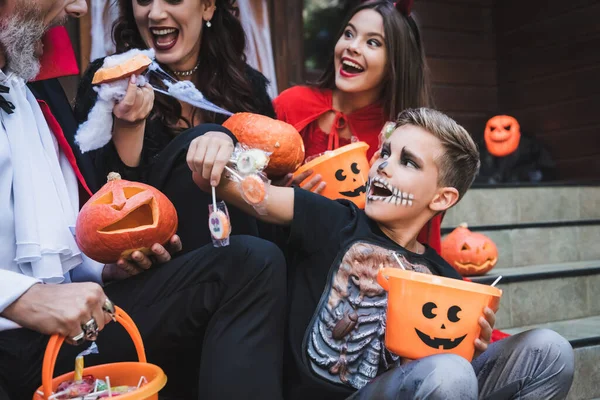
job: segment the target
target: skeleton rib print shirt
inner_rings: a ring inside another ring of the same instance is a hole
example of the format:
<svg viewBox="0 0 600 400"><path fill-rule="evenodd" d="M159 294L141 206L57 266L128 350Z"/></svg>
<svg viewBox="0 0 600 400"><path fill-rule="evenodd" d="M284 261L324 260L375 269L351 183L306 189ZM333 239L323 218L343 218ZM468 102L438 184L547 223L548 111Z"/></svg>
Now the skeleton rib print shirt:
<svg viewBox="0 0 600 400"><path fill-rule="evenodd" d="M393 253L397 255L407 269L459 279L459 275L432 249L427 246L424 254L416 254L408 251L386 237L374 222L369 219L364 212L347 201L332 201L298 188L295 192L294 220L291 226L289 267L292 283L290 329L292 351L298 351L296 359L303 364L297 368L310 376L310 380L359 390L376 377L399 363L399 357L388 351L384 343L386 322L387 294L377 282L377 272L384 267L400 267Z"/></svg>

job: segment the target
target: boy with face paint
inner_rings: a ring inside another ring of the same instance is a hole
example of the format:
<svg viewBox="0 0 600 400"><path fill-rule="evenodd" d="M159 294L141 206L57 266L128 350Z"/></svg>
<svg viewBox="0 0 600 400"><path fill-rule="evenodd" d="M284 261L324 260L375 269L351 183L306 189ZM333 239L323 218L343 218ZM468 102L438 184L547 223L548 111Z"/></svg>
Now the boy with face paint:
<svg viewBox="0 0 600 400"><path fill-rule="evenodd" d="M219 197L268 222L286 226L288 230L289 299L288 308L288 341L286 351L287 399L386 399L409 398L430 399L453 398L467 399L488 398L558 399L567 396L573 377L573 351L565 339L550 330L534 330L488 345L495 319L493 311L486 307L480 319L482 334L475 342L476 353L472 364L457 355L441 354L414 360L403 360L386 349L384 343L387 295L375 280L380 267L397 267L396 255L407 269L458 279L462 278L433 249L418 242L416 238L423 225L435 215L455 205L471 185L479 167L479 153L469 134L452 119L437 111L422 108L406 110L399 115L392 132L388 134L370 171L365 211L346 200L333 201L299 188L269 187L264 214L259 214L243 200L234 182L220 176L224 167L197 155L207 154L206 149L198 148L188 154L188 160L195 182L205 191L216 185Z"/></svg>

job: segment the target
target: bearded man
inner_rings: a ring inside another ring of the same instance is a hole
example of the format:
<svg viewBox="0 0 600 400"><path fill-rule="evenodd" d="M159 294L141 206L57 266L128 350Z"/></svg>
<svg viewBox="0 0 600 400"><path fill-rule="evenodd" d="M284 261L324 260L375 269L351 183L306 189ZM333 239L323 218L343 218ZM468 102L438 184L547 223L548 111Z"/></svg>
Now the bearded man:
<svg viewBox="0 0 600 400"><path fill-rule="evenodd" d="M71 346L64 346L56 361L54 376L73 370L75 357L93 341L97 342L99 354L86 357L85 364L90 365L136 360L136 352L123 327L110 323L116 303L133 318L143 337L149 362L162 366L170 382L161 394L184 399L248 398L281 399L281 380L285 295L285 262L276 246L256 238L232 236L230 246L222 248L204 247L173 259L170 255L181 250L181 243L175 235L165 247L158 244L152 245L153 257L147 257L138 251L114 264L104 265L87 258L76 246L74 227L80 203L91 194L85 181L87 161L72 144L76 126L64 93L56 79L39 81L40 61L44 48L42 39L48 30L65 22L67 16L78 17L87 12L86 0L0 0L0 399L29 399L41 383L41 364L50 334L61 334ZM164 265L153 267L152 261Z"/></svg>

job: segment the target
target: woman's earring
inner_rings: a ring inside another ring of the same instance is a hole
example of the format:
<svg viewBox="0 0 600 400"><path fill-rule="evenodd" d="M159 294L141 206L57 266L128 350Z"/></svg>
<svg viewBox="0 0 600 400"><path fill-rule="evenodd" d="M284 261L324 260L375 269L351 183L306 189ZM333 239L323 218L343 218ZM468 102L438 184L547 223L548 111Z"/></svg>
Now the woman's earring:
<svg viewBox="0 0 600 400"><path fill-rule="evenodd" d="M210 21L207 21L206 24L206 25L209 29L212 25Z"/></svg>

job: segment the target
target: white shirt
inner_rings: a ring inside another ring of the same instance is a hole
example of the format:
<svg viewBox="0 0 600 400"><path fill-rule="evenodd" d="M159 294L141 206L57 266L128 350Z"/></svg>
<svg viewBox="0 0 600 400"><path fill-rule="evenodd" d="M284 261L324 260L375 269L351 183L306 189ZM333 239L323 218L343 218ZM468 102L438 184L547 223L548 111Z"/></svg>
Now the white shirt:
<svg viewBox="0 0 600 400"><path fill-rule="evenodd" d="M0 313L36 283L62 283L90 281L102 284L101 275L104 265L89 259L79 251L74 240L74 219L78 213L79 198L77 178L70 164L60 149L54 136L50 131L36 100L20 78L5 75L0 69L0 84L9 87L10 93L2 95L9 101L13 102L16 108L10 116L0 109ZM24 187L15 183L15 176L23 176L23 168L35 183L26 189L38 194L37 201L28 201L30 196L16 195L25 201L15 203L15 194ZM28 215L28 206L39 214L32 222L23 223L15 218L15 214ZM16 323L0 317L0 331L19 327ZM22 162L35 149L44 151L33 160L28 160L32 165ZM48 201L52 208L52 212L45 212L41 198ZM40 241L30 240L17 246L18 238L39 238ZM32 224L34 234L23 234ZM63 221L63 226L57 227L55 221ZM36 146L27 147L37 139ZM21 136L15 136L15 129Z"/></svg>

